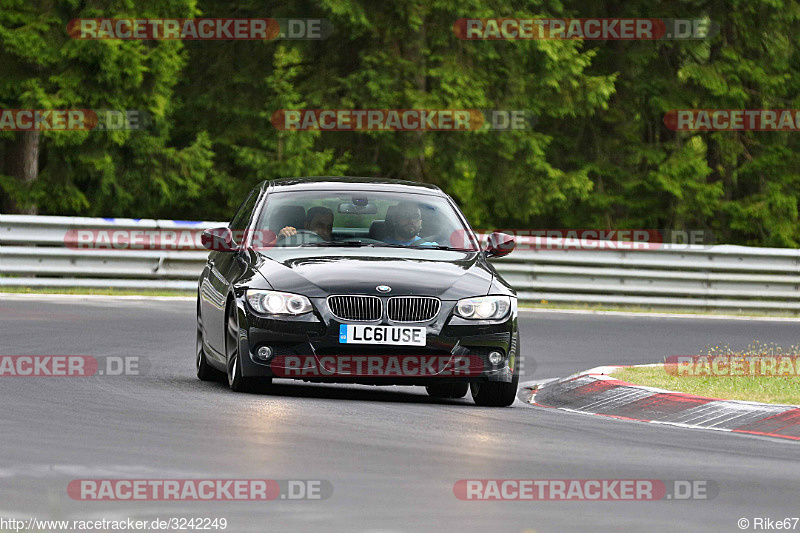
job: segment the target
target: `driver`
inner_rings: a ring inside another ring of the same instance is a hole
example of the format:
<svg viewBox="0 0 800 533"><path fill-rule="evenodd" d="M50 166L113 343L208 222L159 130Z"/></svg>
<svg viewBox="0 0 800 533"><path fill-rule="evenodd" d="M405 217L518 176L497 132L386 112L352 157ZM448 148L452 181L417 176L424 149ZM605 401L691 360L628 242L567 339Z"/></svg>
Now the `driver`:
<svg viewBox="0 0 800 533"><path fill-rule="evenodd" d="M305 229L314 232L321 238L326 241L332 241L332 234L334 215L332 210L328 208L320 206L316 206L308 209L305 220ZM279 231L278 236L285 238L297 234L297 229L292 226L286 226Z"/></svg>
<svg viewBox="0 0 800 533"><path fill-rule="evenodd" d="M383 241L388 244L405 245L415 244L422 240L418 235L422 226L422 221L420 209L416 204L409 202L401 202L387 212L386 223L388 231L387 237Z"/></svg>

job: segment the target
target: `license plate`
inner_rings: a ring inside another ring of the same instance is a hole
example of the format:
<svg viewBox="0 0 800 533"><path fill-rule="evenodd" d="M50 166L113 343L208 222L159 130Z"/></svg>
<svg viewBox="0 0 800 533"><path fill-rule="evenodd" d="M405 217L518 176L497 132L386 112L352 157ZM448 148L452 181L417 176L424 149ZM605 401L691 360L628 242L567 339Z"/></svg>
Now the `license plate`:
<svg viewBox="0 0 800 533"><path fill-rule="evenodd" d="M421 346L426 346L426 327L391 326L375 325L348 325L342 324L340 326L339 343L358 344L400 345Z"/></svg>

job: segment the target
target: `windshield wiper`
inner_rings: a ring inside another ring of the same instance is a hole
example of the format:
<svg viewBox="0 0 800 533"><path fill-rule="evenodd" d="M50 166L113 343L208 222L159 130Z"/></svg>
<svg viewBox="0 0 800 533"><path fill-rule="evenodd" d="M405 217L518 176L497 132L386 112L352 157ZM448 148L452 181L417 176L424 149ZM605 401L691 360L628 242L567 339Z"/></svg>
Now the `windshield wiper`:
<svg viewBox="0 0 800 533"><path fill-rule="evenodd" d="M470 249L457 248L441 245L413 245L395 244L379 242L365 242L358 240L345 240L341 241L325 241L301 244L300 247L385 247L396 248L419 249L430 249L454 251L471 252L478 251Z"/></svg>
<svg viewBox="0 0 800 533"><path fill-rule="evenodd" d="M473 252L478 251L473 249L459 248L436 244L438 245L417 245L407 246L408 248L421 249L428 249L443 250L454 251L469 252Z"/></svg>
<svg viewBox="0 0 800 533"><path fill-rule="evenodd" d="M346 247L357 247L374 246L376 243L368 243L357 240L347 240L343 241L326 241L302 244L301 247L316 247L329 246L333 247L337 246Z"/></svg>

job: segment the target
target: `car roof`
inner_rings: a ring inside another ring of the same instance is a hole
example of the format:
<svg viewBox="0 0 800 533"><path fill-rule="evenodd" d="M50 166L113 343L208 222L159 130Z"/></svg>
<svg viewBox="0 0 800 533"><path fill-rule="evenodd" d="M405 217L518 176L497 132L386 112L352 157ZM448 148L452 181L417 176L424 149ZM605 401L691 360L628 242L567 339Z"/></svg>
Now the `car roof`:
<svg viewBox="0 0 800 533"><path fill-rule="evenodd" d="M348 184L355 184L359 185L358 189L368 191L412 192L425 194L444 195L440 188L434 185L404 180L368 177L336 177L322 176L320 177L308 177L286 178L266 181L262 183L262 188L270 188L276 192L284 190L341 190Z"/></svg>

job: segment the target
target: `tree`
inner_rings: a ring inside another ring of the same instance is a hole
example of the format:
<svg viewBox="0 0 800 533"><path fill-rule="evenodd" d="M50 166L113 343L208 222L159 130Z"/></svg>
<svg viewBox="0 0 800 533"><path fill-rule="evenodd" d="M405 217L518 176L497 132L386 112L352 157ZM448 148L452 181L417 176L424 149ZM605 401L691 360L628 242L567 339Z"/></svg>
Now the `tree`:
<svg viewBox="0 0 800 533"><path fill-rule="evenodd" d="M185 61L181 41L89 40L71 39L67 32L67 23L73 18L153 16L192 17L196 11L192 0L170 1L166 0L81 2L74 0L7 0L0 14L0 61L4 74L0 82L0 107L7 109L60 109L133 110L148 113L153 121L149 129L137 131L78 131L0 132L0 152L3 163L0 184L4 198L4 210L66 214L115 215L167 212L172 208L173 190L181 189L194 196L211 167L207 136L199 134L184 148L168 146L174 86Z"/></svg>

